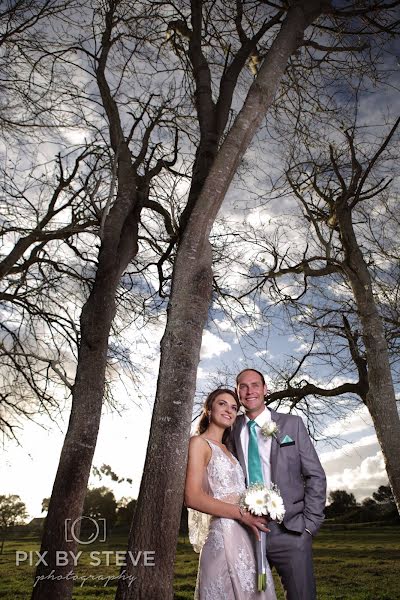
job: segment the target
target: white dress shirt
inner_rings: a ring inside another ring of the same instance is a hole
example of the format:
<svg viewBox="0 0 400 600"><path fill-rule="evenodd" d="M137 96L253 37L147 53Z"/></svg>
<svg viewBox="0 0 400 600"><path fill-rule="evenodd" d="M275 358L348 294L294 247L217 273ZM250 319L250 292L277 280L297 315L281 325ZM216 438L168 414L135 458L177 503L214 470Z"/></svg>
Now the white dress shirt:
<svg viewBox="0 0 400 600"><path fill-rule="evenodd" d="M256 429L257 434L258 446L262 469L264 484L269 487L271 484L271 461L270 463L271 447L272 441L270 436L266 437L261 432L261 427L272 420L270 411L265 408L254 420L258 426ZM247 481L249 481L248 466L248 454L249 436L248 423L250 420L245 414L245 424L240 433L240 438L246 465L246 473Z"/></svg>

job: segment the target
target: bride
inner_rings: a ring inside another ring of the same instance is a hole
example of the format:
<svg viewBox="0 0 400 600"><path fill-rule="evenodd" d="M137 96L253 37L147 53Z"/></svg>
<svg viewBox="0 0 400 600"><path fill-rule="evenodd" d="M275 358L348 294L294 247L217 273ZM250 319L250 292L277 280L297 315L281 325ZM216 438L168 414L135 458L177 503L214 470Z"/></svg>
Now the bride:
<svg viewBox="0 0 400 600"><path fill-rule="evenodd" d="M240 406L236 393L228 389L220 388L210 393L205 402L198 428L198 434L190 438L185 490L185 501L187 506L200 512L194 514L194 521L201 530L202 512L212 516L204 545L201 551L195 597L201 600L276 600L271 571L267 569L267 589L263 592L257 592L254 536L259 537L258 530L268 532L266 519L251 514L240 507L238 502L245 489L245 481L243 472L238 462L228 449L230 429L236 418Z"/></svg>

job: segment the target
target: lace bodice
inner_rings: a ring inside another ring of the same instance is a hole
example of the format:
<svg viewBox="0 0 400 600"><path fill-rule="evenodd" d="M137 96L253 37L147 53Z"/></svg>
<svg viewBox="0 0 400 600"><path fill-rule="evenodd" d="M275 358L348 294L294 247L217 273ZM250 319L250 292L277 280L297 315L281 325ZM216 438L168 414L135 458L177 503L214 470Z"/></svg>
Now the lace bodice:
<svg viewBox="0 0 400 600"><path fill-rule="evenodd" d="M239 497L245 490L245 478L241 467L238 461L233 456L231 460L220 447L215 443L207 439L212 451L212 455L207 467L207 472L210 495L218 499L223 499L228 502L236 503Z"/></svg>

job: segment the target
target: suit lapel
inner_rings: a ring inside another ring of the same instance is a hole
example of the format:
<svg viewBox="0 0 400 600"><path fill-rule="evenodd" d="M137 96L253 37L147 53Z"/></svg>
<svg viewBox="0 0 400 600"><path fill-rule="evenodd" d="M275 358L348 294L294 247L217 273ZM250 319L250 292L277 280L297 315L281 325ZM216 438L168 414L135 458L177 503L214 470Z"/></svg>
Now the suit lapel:
<svg viewBox="0 0 400 600"><path fill-rule="evenodd" d="M240 437L241 432L244 425L245 419L243 415L240 415L237 419L233 430L235 446L237 457L241 466L246 479L246 484L247 486L246 465L243 450L241 442Z"/></svg>
<svg viewBox="0 0 400 600"><path fill-rule="evenodd" d="M279 454L281 426L281 421L280 414L273 410L268 408L271 413L271 419L277 424L278 428L278 433L276 436L272 436L270 461L271 465L271 482L275 483L276 481L277 463Z"/></svg>

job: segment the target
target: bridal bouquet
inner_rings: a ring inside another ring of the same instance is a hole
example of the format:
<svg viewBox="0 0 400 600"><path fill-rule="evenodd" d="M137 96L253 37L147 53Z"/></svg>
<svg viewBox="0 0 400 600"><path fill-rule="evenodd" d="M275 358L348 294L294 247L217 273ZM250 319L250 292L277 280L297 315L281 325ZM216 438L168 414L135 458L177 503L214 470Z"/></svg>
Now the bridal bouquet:
<svg viewBox="0 0 400 600"><path fill-rule="evenodd" d="M271 520L281 523L285 513L285 509L280 492L276 485L272 484L270 488L261 483L257 483L250 486L242 496L239 503L242 508L257 516L266 516ZM267 570L266 563L266 533L261 532L260 537L256 544L257 580L257 591L265 591L267 584L266 574Z"/></svg>

